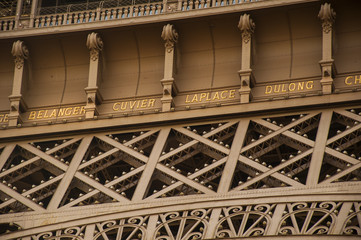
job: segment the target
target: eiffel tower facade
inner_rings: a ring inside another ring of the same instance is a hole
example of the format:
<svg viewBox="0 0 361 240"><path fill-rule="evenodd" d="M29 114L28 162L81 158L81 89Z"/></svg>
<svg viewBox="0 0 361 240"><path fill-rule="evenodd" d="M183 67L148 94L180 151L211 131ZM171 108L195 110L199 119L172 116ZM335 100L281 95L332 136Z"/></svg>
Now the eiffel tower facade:
<svg viewBox="0 0 361 240"><path fill-rule="evenodd" d="M355 240L361 237L361 3L357 0L106 0L7 0L0 2L0 239L33 240L190 240L198 239L309 240Z"/></svg>

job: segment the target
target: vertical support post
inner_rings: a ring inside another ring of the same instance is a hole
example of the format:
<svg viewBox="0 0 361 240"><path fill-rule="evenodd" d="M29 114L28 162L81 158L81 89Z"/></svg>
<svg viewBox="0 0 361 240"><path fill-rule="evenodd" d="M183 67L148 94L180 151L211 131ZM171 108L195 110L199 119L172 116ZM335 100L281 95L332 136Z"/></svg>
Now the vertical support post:
<svg viewBox="0 0 361 240"><path fill-rule="evenodd" d="M15 24L14 29L18 29L20 25L20 20L23 4L23 0L17 0L17 5L15 19Z"/></svg>
<svg viewBox="0 0 361 240"><path fill-rule="evenodd" d="M328 136L328 134L332 118L332 114L333 114L332 110L329 110L322 113L319 125L315 142L314 149L311 160L308 174L307 178L306 185L311 186L317 185L319 180L319 177L323 160L324 156L324 153Z"/></svg>
<svg viewBox="0 0 361 240"><path fill-rule="evenodd" d="M158 217L158 215L151 215L149 218L147 229L147 234L145 240L151 240L155 239L154 236L157 225Z"/></svg>
<svg viewBox="0 0 361 240"><path fill-rule="evenodd" d="M38 6L38 4L39 0L32 0L32 3L30 17L29 28L33 28L34 27L34 23L35 17L37 13L36 13Z"/></svg>
<svg viewBox="0 0 361 240"><path fill-rule="evenodd" d="M173 25L168 24L163 27L162 35L161 36L165 42L165 52L164 73L164 77L161 81L163 88L163 97L161 98L162 106L162 112L169 112L173 105L173 96L177 95L178 90L175 83L174 76L174 66L175 60L174 56L175 48L175 44L178 39L178 34L175 29Z"/></svg>
<svg viewBox="0 0 361 240"><path fill-rule="evenodd" d="M322 78L320 82L321 84L323 94L331 94L333 89L333 76L335 71L334 64L334 60L332 57L332 49L333 27L333 22L334 24L336 14L329 3L324 3L321 7L318 17L321 19L323 32L322 37L322 60L319 62L321 67L322 74Z"/></svg>
<svg viewBox="0 0 361 240"><path fill-rule="evenodd" d="M21 92L23 80L25 59L27 59L29 55L28 50L23 41L19 40L13 43L12 52L13 57L14 55L15 61L14 75L12 93L9 97L10 103L9 124L9 126L16 126L20 122L20 109L22 102L22 97Z"/></svg>
<svg viewBox="0 0 361 240"><path fill-rule="evenodd" d="M267 236L273 235L277 235L277 231L280 224L281 219L283 215L284 209L285 211L286 204L282 203L281 203L276 206L271 222L270 220L270 225L268 229L268 230L265 235L269 235Z"/></svg>
<svg viewBox="0 0 361 240"><path fill-rule="evenodd" d="M335 224L330 233L330 234L341 235L343 234L342 229L346 219L350 213L351 207L352 209L353 202L344 202L335 221Z"/></svg>
<svg viewBox="0 0 361 240"><path fill-rule="evenodd" d="M87 225L85 230L84 239L85 240L93 240L94 236L95 226L95 224L89 224L91 225Z"/></svg>
<svg viewBox="0 0 361 240"><path fill-rule="evenodd" d="M218 223L219 219L222 209L223 208L217 208L213 209L211 214L208 228L206 230L204 238L209 239L214 238L217 230L216 228Z"/></svg>
<svg viewBox="0 0 361 240"><path fill-rule="evenodd" d="M238 71L240 78L241 82L241 86L239 91L240 95L240 103L248 103L252 97L251 90L251 86L253 78L252 73L252 69L250 68L251 58L251 48L252 34L255 28L255 24L248 14L241 15L238 27L240 29L242 36L242 60L241 58L242 64L241 69L242 70Z"/></svg>
<svg viewBox="0 0 361 240"><path fill-rule="evenodd" d="M98 114L97 109L97 104L101 103L102 99L101 95L98 89L98 83L99 79L100 71L99 72L100 64L99 55L102 50L103 46L103 42L98 33L93 32L88 35L86 44L90 51L90 59L89 70L88 85L85 90L87 96L87 100L85 108L85 118L90 119L94 118L94 116Z"/></svg>

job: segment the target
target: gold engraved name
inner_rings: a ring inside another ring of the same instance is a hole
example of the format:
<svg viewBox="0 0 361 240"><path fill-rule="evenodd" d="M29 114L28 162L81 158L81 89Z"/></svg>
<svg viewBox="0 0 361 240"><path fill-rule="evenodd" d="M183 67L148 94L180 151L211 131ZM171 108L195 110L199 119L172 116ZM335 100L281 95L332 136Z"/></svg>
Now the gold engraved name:
<svg viewBox="0 0 361 240"><path fill-rule="evenodd" d="M189 103L206 102L235 98L235 94L236 90L222 90L224 91L210 92L204 92L195 94L187 95L186 96L185 103Z"/></svg>
<svg viewBox="0 0 361 240"><path fill-rule="evenodd" d="M70 116L74 116L81 115L85 114L85 110L84 106L79 106L75 107L71 107L56 109L41 110L35 111L31 111L29 115L28 120L45 119L57 117Z"/></svg>
<svg viewBox="0 0 361 240"><path fill-rule="evenodd" d="M8 114L0 114L0 123L3 123L8 122Z"/></svg>
<svg viewBox="0 0 361 240"><path fill-rule="evenodd" d="M134 100L119 102L114 103L112 108L114 112L115 111L123 111L137 109L142 109L147 108L154 107L156 99L142 99L140 100Z"/></svg>
<svg viewBox="0 0 361 240"><path fill-rule="evenodd" d="M292 92L299 91L308 90L313 89L314 85L314 81L304 81L300 82L296 82L280 84L272 85L267 85L265 89L265 94L280 93Z"/></svg>
<svg viewBox="0 0 361 240"><path fill-rule="evenodd" d="M345 84L350 86L351 85L357 85L361 84L361 75L356 75L354 76L348 76L346 77L344 83L345 81Z"/></svg>

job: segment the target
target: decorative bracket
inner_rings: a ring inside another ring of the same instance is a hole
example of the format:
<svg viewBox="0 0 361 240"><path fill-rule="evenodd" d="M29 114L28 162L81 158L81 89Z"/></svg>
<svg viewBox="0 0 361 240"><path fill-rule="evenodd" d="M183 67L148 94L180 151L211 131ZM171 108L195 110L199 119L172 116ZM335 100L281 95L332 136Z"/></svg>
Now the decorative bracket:
<svg viewBox="0 0 361 240"><path fill-rule="evenodd" d="M322 94L331 94L333 89L333 77L335 70L334 61L332 57L332 46L333 28L333 24L335 20L336 14L329 3L324 3L321 7L320 11L318 15L322 23L323 34L322 37L323 44L322 45L322 60L319 62L321 67L322 74L322 78L320 82L322 87Z"/></svg>
<svg viewBox="0 0 361 240"><path fill-rule="evenodd" d="M251 90L253 80L252 69L250 68L251 62L251 45L252 35L255 29L255 24L248 14L241 15L238 27L240 29L242 37L242 66L240 71L238 71L241 82L240 91L239 89L240 97L240 103L248 103L252 97Z"/></svg>
<svg viewBox="0 0 361 240"><path fill-rule="evenodd" d="M177 94L178 90L175 83L174 76L174 68L175 60L174 56L175 46L178 40L178 34L173 25L168 24L163 27L163 30L161 36L165 43L165 52L164 73L164 77L161 81L163 88L163 97L161 98L162 106L162 112L166 112L170 111L173 105L173 97Z"/></svg>
<svg viewBox="0 0 361 240"><path fill-rule="evenodd" d="M87 95L87 99L85 109L85 119L92 119L97 114L97 110L96 106L101 103L102 99L101 95L98 89L98 81L100 77L100 73L99 68L100 63L99 56L103 48L103 42L101 38L98 33L93 32L88 35L86 45L90 52L90 60L89 69L88 86L84 89Z"/></svg>
<svg viewBox="0 0 361 240"><path fill-rule="evenodd" d="M22 99L22 95L21 92L24 75L24 65L25 61L29 56L29 52L24 42L19 40L13 43L11 54L14 56L15 67L14 70L14 75L12 93L9 97L10 103L9 126L17 126L21 121L20 116L21 110L21 106L26 106Z"/></svg>

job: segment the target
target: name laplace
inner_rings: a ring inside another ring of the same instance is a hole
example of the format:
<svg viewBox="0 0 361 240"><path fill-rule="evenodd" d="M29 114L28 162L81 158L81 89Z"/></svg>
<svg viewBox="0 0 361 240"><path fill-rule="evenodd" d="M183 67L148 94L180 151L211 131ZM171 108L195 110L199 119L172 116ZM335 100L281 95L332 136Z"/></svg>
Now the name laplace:
<svg viewBox="0 0 361 240"><path fill-rule="evenodd" d="M236 90L222 90L224 91L210 92L204 92L195 94L187 95L186 96L185 103L205 102L210 101L215 101L220 100L236 98L235 97Z"/></svg>
<svg viewBox="0 0 361 240"><path fill-rule="evenodd" d="M265 89L265 94L279 93L292 92L296 91L309 90L314 88L314 81L303 81L301 82L296 82L280 84L271 85L267 85Z"/></svg>
<svg viewBox="0 0 361 240"><path fill-rule="evenodd" d="M31 111L29 115L28 120L42 119L46 119L50 118L68 116L74 116L81 115L85 114L85 110L84 106L77 106L75 107L71 107L56 109L41 110L35 111Z"/></svg>

